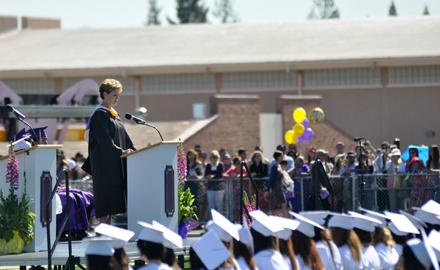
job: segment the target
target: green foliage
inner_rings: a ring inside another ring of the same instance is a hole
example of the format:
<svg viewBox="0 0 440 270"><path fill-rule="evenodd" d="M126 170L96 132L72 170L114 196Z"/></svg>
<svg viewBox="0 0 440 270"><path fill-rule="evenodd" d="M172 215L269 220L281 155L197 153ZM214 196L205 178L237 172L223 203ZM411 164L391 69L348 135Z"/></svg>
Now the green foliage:
<svg viewBox="0 0 440 270"><path fill-rule="evenodd" d="M198 219L196 212L197 207L194 205L195 199L195 197L191 192L189 188L183 189L185 188L179 188L178 190L179 210L179 221L180 221L184 218L192 218L196 220Z"/></svg>
<svg viewBox="0 0 440 270"><path fill-rule="evenodd" d="M215 17L219 18L222 23L238 22L238 17L234 11L233 8L232 0L216 0L215 4L215 8L213 14Z"/></svg>
<svg viewBox="0 0 440 270"><path fill-rule="evenodd" d="M176 5L178 22L174 22L174 21L168 18L169 23L173 24L198 23L204 23L208 22L207 19L208 8L203 5L201 0L176 0Z"/></svg>
<svg viewBox="0 0 440 270"><path fill-rule="evenodd" d="M389 9L389 16L397 16L398 14L397 15L397 10L395 5L393 1L392 1L390 6Z"/></svg>
<svg viewBox="0 0 440 270"><path fill-rule="evenodd" d="M25 244L29 243L33 238L33 228L35 217L35 213L29 211L29 200L24 193L20 201L17 196L11 188L9 195L5 198L3 192L0 191L0 238L9 241L13 236L13 231L17 231L20 237L24 240Z"/></svg>
<svg viewBox="0 0 440 270"><path fill-rule="evenodd" d="M336 5L334 0L313 0L314 4L314 5L308 16L308 19L335 19L340 18L340 15L339 10Z"/></svg>
<svg viewBox="0 0 440 270"><path fill-rule="evenodd" d="M160 20L159 18L161 9L158 7L157 2L156 0L149 0L149 4L148 15L146 24L149 25L161 25Z"/></svg>

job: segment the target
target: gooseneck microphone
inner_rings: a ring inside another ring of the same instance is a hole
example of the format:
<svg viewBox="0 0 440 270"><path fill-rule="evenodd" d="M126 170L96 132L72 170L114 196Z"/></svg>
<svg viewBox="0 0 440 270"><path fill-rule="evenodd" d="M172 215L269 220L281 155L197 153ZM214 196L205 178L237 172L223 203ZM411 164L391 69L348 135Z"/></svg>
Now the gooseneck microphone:
<svg viewBox="0 0 440 270"><path fill-rule="evenodd" d="M143 125L151 128L155 129L159 135L161 139L162 142L163 140L163 139L162 135L158 129L154 126L146 123L146 121L142 119L132 115L126 112L125 117L128 120L132 120L137 124Z"/></svg>
<svg viewBox="0 0 440 270"><path fill-rule="evenodd" d="M26 121L24 120L26 117L25 115L11 105L9 104L5 106L8 108L8 111L14 113L15 117L21 122L24 124L29 127L36 141L37 144L38 142L38 137L35 131L31 125Z"/></svg>

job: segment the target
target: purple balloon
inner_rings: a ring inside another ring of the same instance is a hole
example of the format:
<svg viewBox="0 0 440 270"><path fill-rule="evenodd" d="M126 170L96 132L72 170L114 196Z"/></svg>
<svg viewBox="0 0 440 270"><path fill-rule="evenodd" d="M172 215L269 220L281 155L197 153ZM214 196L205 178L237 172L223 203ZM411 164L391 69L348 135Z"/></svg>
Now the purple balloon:
<svg viewBox="0 0 440 270"><path fill-rule="evenodd" d="M304 133L301 137L304 137L302 138L303 142L309 141L313 139L315 135L313 130L311 128L307 128Z"/></svg>
<svg viewBox="0 0 440 270"><path fill-rule="evenodd" d="M303 136L304 136L304 132L302 136L301 134L301 136L297 138L297 143L301 143L305 142Z"/></svg>
<svg viewBox="0 0 440 270"><path fill-rule="evenodd" d="M303 120L302 124L306 130L309 128L309 121L307 117Z"/></svg>

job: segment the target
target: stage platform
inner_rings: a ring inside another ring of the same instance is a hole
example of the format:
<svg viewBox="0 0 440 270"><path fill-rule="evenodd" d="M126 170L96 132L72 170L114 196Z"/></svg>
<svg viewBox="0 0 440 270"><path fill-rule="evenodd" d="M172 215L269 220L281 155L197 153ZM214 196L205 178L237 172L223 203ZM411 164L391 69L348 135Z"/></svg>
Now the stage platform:
<svg viewBox="0 0 440 270"><path fill-rule="evenodd" d="M0 266L28 266L47 265L47 252L34 252L32 253L25 253L14 255L10 255L0 256ZM57 247L53 255L52 262L53 265L63 265L66 263L68 254L68 247L67 242L60 242ZM88 238L81 241L72 241L72 252L74 256L79 257L82 265L85 266L86 262L84 254L87 244L92 238ZM133 262L140 259L138 250L135 242L130 242L124 247L131 262ZM184 249L175 250L177 256L181 255L189 251L189 247L200 238L198 237L190 237L182 241L184 244Z"/></svg>

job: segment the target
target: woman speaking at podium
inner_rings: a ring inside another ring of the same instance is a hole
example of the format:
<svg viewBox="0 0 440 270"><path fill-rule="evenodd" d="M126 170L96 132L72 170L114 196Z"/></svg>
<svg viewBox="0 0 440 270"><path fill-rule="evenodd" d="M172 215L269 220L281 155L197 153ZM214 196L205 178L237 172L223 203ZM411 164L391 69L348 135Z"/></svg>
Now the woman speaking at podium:
<svg viewBox="0 0 440 270"><path fill-rule="evenodd" d="M122 84L118 81L113 79L106 79L99 85L99 90L102 101L101 105L95 110L89 120L89 141L88 148L89 156L88 164L82 167L93 176L93 190L95 198L95 208L96 216L102 222L107 223L111 223L111 215L122 213L126 213L127 207L127 195L126 160L121 158L121 155L126 154L134 150L133 143L128 135L118 114L114 109L123 90Z"/></svg>

